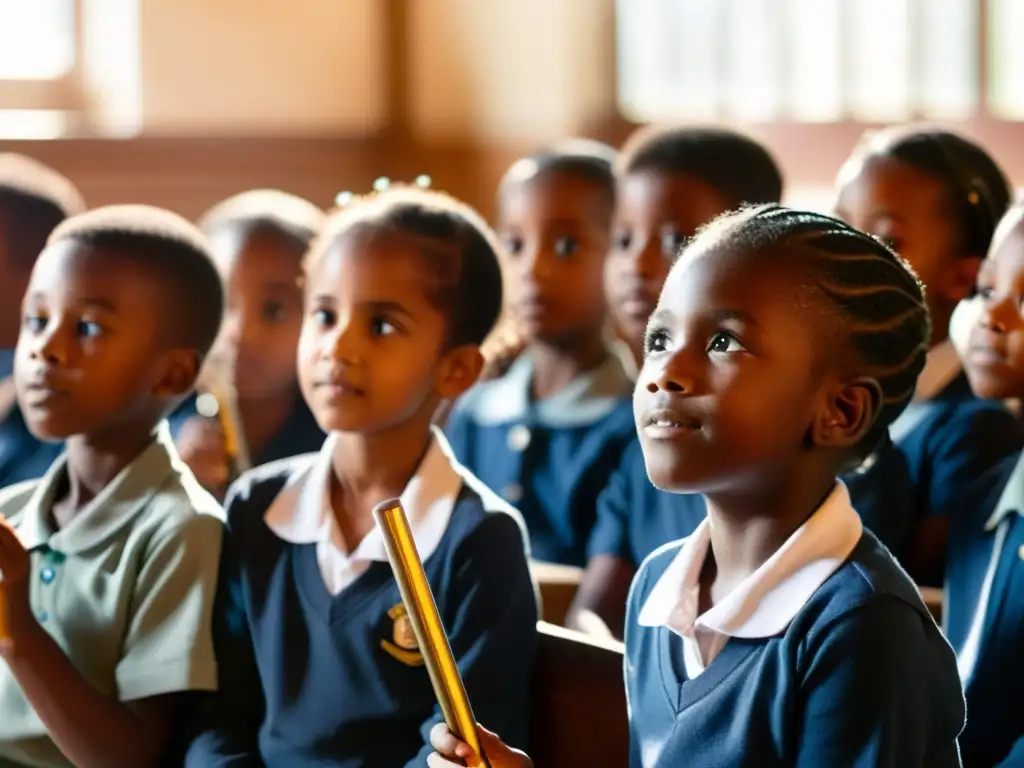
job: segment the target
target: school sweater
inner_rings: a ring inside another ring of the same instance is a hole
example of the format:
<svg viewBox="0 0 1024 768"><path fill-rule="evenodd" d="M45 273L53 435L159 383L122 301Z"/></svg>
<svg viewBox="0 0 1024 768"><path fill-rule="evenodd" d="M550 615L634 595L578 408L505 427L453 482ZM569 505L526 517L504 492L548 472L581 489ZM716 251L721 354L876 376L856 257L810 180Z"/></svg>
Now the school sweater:
<svg viewBox="0 0 1024 768"><path fill-rule="evenodd" d="M685 765L730 768L778 766L863 768L881 766L942 768L960 766L956 740L964 721L964 704L953 652L939 631L909 579L871 532L865 530L848 559L820 586L783 630L771 637L731 637L701 675L687 680L681 638L665 626L640 626L638 616L654 586L685 543L677 541L657 551L641 565L631 591L627 611L625 671L631 733L631 768Z"/></svg>
<svg viewBox="0 0 1024 768"><path fill-rule="evenodd" d="M706 505L702 495L670 493L656 488L648 479L641 443L635 439L625 448L619 465L598 497L596 522L588 544L588 557L611 555L624 560L635 568L651 553L665 544L689 536L706 515ZM899 555L910 531L914 490L904 454L887 441L876 453L866 468L843 476L854 506L864 524L893 552Z"/></svg>
<svg viewBox="0 0 1024 768"><path fill-rule="evenodd" d="M230 493L215 637L220 669L220 692L200 711L186 765L197 767L256 764L284 768L309 768L326 765L354 768L395 768L425 765L429 729L442 719L422 657L415 645L389 563L376 561L333 598L326 587L315 544L291 544L273 533L263 518L270 504L312 459L304 455L246 472ZM423 564L477 718L494 725L514 745L525 746L528 690L536 642L537 603L527 564L522 526L502 504L468 475L453 503L446 529Z"/></svg>
<svg viewBox="0 0 1024 768"><path fill-rule="evenodd" d="M521 356L501 379L481 383L464 395L444 426L454 453L466 467L518 509L526 522L533 558L542 561L580 566L585 564L588 540L594 527L597 496L618 463L623 449L636 435L631 396L633 385L619 357L610 353L602 365L580 376L552 398L534 402L530 396L534 369L528 355Z"/></svg>
<svg viewBox="0 0 1024 768"><path fill-rule="evenodd" d="M1019 453L1009 457L964 490L961 507L954 518L949 544L943 623L949 640L956 649L967 700L968 720L960 742L966 767L988 768L995 765L1024 766L1024 709L1019 702L1024 685L1024 498L1024 464Z"/></svg>

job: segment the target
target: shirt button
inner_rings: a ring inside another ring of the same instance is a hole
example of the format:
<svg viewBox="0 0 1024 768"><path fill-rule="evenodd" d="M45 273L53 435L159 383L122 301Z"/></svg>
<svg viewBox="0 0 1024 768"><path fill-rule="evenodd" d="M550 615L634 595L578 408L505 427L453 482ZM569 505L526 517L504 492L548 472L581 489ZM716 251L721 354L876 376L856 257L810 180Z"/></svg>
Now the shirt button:
<svg viewBox="0 0 1024 768"><path fill-rule="evenodd" d="M56 574L54 569L51 567L47 567L41 570L40 576L41 580L44 584L50 584L54 579Z"/></svg>
<svg viewBox="0 0 1024 768"><path fill-rule="evenodd" d="M520 501L523 495L523 490L521 485L517 483L510 483L504 487L502 494L507 501L514 503Z"/></svg>
<svg viewBox="0 0 1024 768"><path fill-rule="evenodd" d="M40 610L37 614L38 621L42 622L46 622L49 617L47 610Z"/></svg>
<svg viewBox="0 0 1024 768"><path fill-rule="evenodd" d="M517 452L522 452L528 447L531 440L531 432L526 426L520 425L515 425L509 431L507 437L507 444L510 449Z"/></svg>

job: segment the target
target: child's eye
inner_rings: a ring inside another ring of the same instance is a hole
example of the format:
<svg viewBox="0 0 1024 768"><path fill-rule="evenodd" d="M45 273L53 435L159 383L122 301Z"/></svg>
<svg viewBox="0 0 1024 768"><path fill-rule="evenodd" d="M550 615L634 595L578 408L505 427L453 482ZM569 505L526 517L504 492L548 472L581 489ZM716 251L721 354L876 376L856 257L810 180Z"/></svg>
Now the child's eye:
<svg viewBox="0 0 1024 768"><path fill-rule="evenodd" d="M557 239L554 244L554 250L556 254L561 257L567 257L572 255L578 251L578 243L576 239L571 237L562 237Z"/></svg>
<svg viewBox="0 0 1024 768"><path fill-rule="evenodd" d="M36 315L26 315L23 322L24 327L28 330L34 333L39 333L43 331L46 325L46 318Z"/></svg>
<svg viewBox="0 0 1024 768"><path fill-rule="evenodd" d="M991 300L994 296L994 289L990 287L979 287L976 293L976 295L985 301Z"/></svg>
<svg viewBox="0 0 1024 768"><path fill-rule="evenodd" d="M102 334L103 330L99 324L93 321L85 320L80 320L77 324L77 331L78 335L87 338L94 338Z"/></svg>
<svg viewBox="0 0 1024 768"><path fill-rule="evenodd" d="M313 311L312 316L317 325L323 328L327 328L333 326L336 321L336 315L334 311L326 308L320 308Z"/></svg>
<svg viewBox="0 0 1024 768"><path fill-rule="evenodd" d="M713 336L708 346L708 353L735 353L745 351L743 346L733 335L727 332L721 331Z"/></svg>
<svg viewBox="0 0 1024 768"><path fill-rule="evenodd" d="M628 250L632 242L632 233L628 231L623 231L617 234L616 234L613 240L613 249L617 251L624 251Z"/></svg>
<svg viewBox="0 0 1024 768"><path fill-rule="evenodd" d="M274 300L269 300L264 303L261 308L261 316L263 320L274 323L281 322L285 316L284 306L282 302Z"/></svg>
<svg viewBox="0 0 1024 768"><path fill-rule="evenodd" d="M523 238L513 236L504 238L504 247L508 255L517 255L523 250Z"/></svg>
<svg viewBox="0 0 1024 768"><path fill-rule="evenodd" d="M666 351L669 339L667 331L661 328L653 328L648 330L645 340L645 354L651 354Z"/></svg>
<svg viewBox="0 0 1024 768"><path fill-rule="evenodd" d="M680 232L672 230L663 233L661 242L662 252L669 260L675 260L681 249L686 243L688 238Z"/></svg>
<svg viewBox="0 0 1024 768"><path fill-rule="evenodd" d="M386 337L398 332L397 326L384 317L376 317L371 319L370 328L372 336Z"/></svg>

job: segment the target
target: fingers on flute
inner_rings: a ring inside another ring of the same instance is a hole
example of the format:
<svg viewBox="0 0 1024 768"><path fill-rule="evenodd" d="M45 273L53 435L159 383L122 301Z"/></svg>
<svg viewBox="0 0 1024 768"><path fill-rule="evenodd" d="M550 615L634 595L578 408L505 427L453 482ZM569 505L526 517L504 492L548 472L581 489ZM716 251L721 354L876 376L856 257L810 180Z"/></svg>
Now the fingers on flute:
<svg viewBox="0 0 1024 768"><path fill-rule="evenodd" d="M432 728L430 734L430 745L439 753L447 757L455 757L459 758L471 756L472 751L467 745L452 734L445 723L439 723Z"/></svg>

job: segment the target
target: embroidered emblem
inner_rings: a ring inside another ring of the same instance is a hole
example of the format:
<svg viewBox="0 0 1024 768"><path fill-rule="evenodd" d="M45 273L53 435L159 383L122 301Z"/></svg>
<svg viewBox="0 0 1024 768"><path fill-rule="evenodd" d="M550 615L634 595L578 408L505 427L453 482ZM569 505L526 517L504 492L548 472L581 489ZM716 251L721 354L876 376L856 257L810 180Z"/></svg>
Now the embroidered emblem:
<svg viewBox="0 0 1024 768"><path fill-rule="evenodd" d="M380 644L383 650L399 661L409 666L422 666L424 662L410 619L403 603L398 603L390 609L387 614L393 621L391 639L385 638L381 640Z"/></svg>

